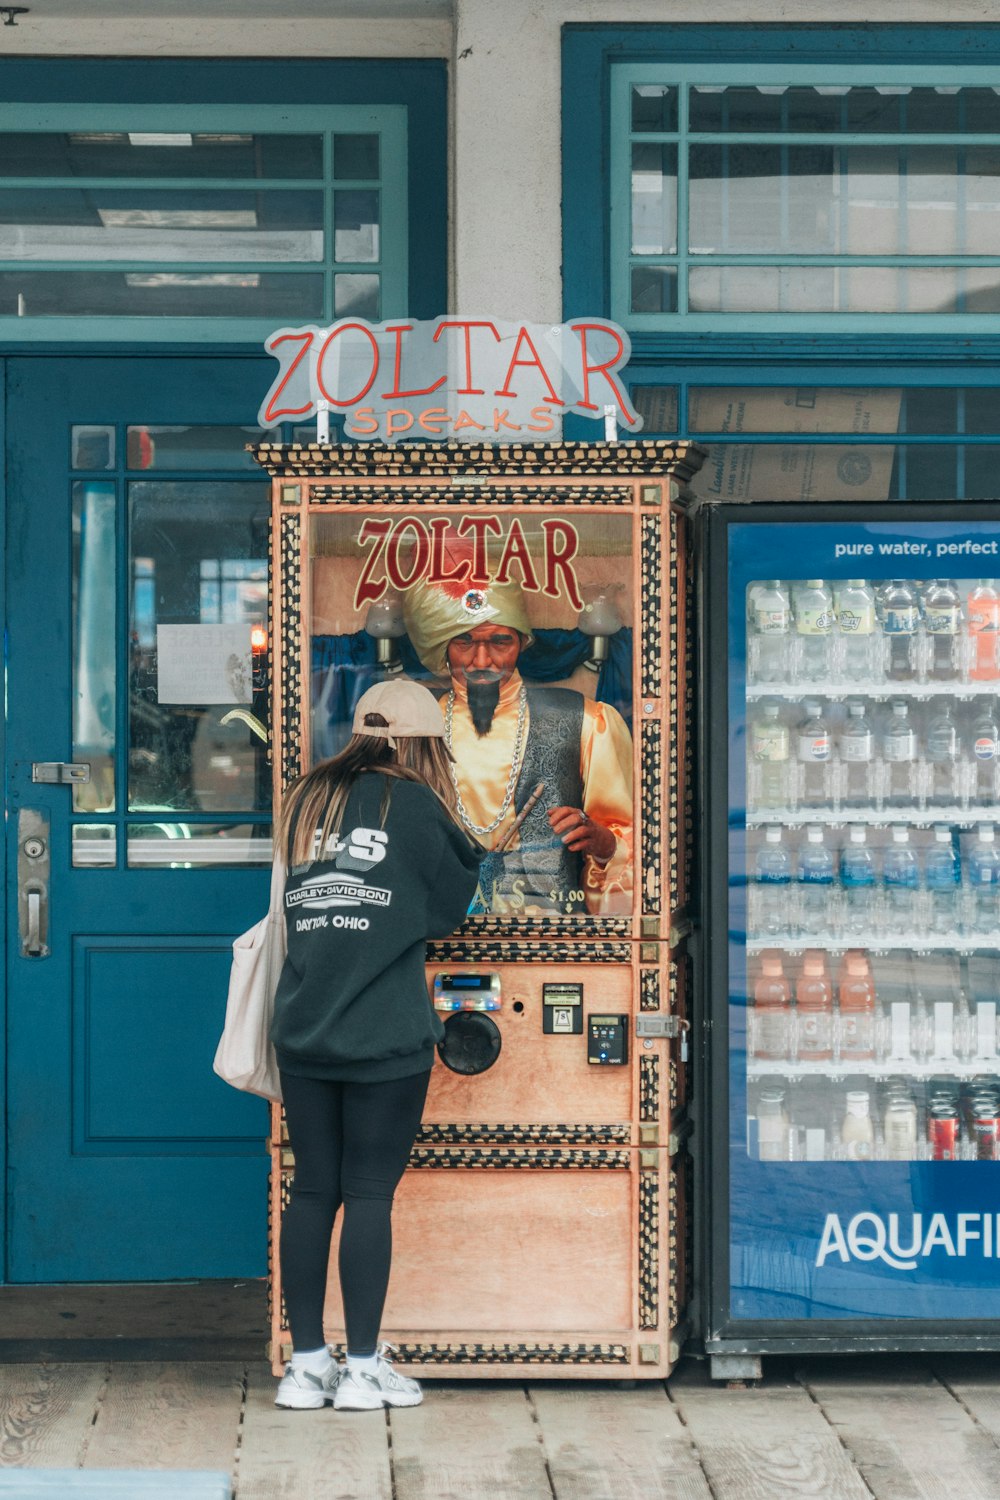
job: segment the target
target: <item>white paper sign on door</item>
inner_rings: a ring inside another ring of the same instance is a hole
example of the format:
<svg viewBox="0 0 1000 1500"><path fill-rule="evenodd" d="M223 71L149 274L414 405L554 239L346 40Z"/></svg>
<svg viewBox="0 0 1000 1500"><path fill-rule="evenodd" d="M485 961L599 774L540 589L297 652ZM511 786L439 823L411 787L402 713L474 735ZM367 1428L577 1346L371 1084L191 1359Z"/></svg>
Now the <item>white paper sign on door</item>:
<svg viewBox="0 0 1000 1500"><path fill-rule="evenodd" d="M250 704L252 700L251 626L247 623L238 624L186 625L157 625L157 701L161 704Z"/></svg>

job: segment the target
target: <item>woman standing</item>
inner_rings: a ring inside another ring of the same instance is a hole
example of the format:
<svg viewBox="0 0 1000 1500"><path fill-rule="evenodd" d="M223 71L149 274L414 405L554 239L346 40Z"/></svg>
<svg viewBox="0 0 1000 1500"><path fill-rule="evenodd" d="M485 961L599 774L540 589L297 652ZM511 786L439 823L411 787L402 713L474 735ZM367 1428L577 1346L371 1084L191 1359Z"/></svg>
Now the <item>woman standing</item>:
<svg viewBox="0 0 1000 1500"><path fill-rule="evenodd" d="M482 852L453 819L454 792L441 710L429 690L411 681L387 681L368 690L357 703L351 740L340 754L321 763L295 784L285 800L278 835L290 869L284 896L289 951L277 989L272 1030L296 1172L279 1242L282 1282L294 1349L276 1395L278 1407L360 1410L420 1404L420 1385L395 1371L377 1340L391 1265L391 1205L420 1124L434 1050L444 1030L429 1001L424 972L426 939L446 936L461 923L475 891ZM347 1367L338 1366L324 1342L322 1317L332 1230L342 1205L339 1270L347 1337Z"/></svg>

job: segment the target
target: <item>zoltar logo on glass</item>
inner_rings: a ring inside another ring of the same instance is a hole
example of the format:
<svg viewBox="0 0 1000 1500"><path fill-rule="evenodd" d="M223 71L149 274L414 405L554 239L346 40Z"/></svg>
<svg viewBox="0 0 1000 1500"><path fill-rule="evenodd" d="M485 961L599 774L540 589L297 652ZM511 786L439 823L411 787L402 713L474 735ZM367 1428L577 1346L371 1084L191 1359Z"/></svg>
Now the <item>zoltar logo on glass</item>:
<svg viewBox="0 0 1000 1500"><path fill-rule="evenodd" d="M334 753L344 742L355 697L344 692L345 668L377 657L383 671L404 673L428 684L441 705L451 754L456 813L466 830L489 851L470 913L532 917L626 914L632 910L633 865L632 704L632 533L629 517L577 512L572 519L523 511L502 516L470 510L464 514L330 514L317 518L313 567L314 630L313 723L315 757Z"/></svg>

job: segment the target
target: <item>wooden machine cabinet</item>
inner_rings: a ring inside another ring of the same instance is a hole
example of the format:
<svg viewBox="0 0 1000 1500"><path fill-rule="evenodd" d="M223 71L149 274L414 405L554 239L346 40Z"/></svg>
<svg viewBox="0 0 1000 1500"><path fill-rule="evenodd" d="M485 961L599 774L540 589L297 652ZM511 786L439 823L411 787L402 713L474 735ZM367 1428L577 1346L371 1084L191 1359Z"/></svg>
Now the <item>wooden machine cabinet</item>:
<svg viewBox="0 0 1000 1500"><path fill-rule="evenodd" d="M619 443L257 446L254 456L272 477L272 659L275 797L318 756L332 753L330 691L344 680L324 675L324 652L368 662L366 683L377 678L373 641L363 639L368 597L386 575L397 591L419 581L436 529L454 536L471 516L466 534L487 536L491 568L521 583L536 639L561 640L581 621L580 598L613 597L624 629L615 659L630 664L617 689L631 721L634 856L631 891L580 910L582 892L552 891L549 909L506 901L468 918L454 938L429 946L428 984L457 975L500 996L489 1018L499 1032L499 1052L491 1067L470 1076L435 1062L423 1124L393 1208L394 1259L382 1334L399 1347L399 1366L413 1374L459 1377L664 1378L680 1354L689 1297L687 1030L689 967L685 944L689 850L690 706L686 674L690 598L680 489L704 457L692 443L626 441ZM277 1253L282 1211L294 1169L280 1107L273 1109L270 1238L272 1358L276 1373L290 1352ZM619 1065L588 1061L588 1035L593 1017L625 1018L627 1060ZM326 1310L326 1334L333 1347L344 1344L334 1244ZM593 659L562 681L592 700L602 679ZM573 578L557 564L548 577L543 549L553 534L557 553L574 537ZM572 1009L551 1012L552 995L579 995L582 1035Z"/></svg>

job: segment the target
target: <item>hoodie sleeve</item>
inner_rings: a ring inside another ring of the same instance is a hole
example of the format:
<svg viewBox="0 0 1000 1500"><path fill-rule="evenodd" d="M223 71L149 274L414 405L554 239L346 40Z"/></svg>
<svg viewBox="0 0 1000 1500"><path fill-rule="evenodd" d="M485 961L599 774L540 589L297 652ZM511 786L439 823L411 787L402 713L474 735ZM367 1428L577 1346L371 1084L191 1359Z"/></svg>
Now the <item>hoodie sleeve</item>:
<svg viewBox="0 0 1000 1500"><path fill-rule="evenodd" d="M441 810L439 820L441 852L436 871L428 886L427 919L427 936L431 939L443 938L453 932L466 916L477 887L480 866L486 852Z"/></svg>

